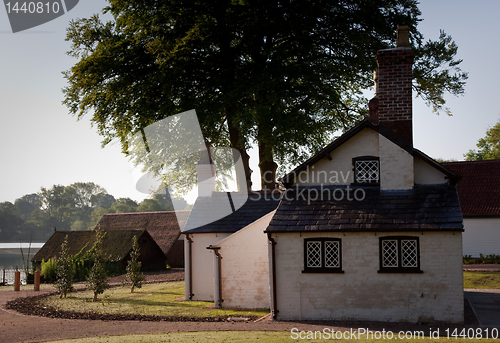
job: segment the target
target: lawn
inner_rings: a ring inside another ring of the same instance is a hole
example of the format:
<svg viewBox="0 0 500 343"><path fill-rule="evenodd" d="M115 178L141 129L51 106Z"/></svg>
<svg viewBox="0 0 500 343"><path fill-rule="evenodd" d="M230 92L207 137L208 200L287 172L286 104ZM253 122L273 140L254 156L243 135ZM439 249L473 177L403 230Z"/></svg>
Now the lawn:
<svg viewBox="0 0 500 343"><path fill-rule="evenodd" d="M490 272L464 272L464 289L500 289L500 273Z"/></svg>
<svg viewBox="0 0 500 343"><path fill-rule="evenodd" d="M91 291L85 291L70 293L66 299L59 299L59 296L51 296L40 301L40 305L60 310L79 312L86 312L106 314L129 314L151 316L210 318L233 316L242 317L260 317L269 313L269 311L248 311L226 310L213 309L213 302L189 301L183 301L184 297L184 281L179 282L170 282L146 284L140 289L136 289L134 293L130 293L130 287L115 287L107 290L99 296L99 302L92 302L93 295Z"/></svg>
<svg viewBox="0 0 500 343"><path fill-rule="evenodd" d="M99 337L71 340L57 341L57 343L105 343L133 343L137 342L160 343L168 342L179 343L189 343L193 342L204 343L217 343L221 342L228 343L249 343L253 342L268 343L295 342L299 341L312 342L330 342L333 340L328 338L318 339L293 339L290 332L249 331L248 331L215 331L211 332L195 332L173 333L142 335L124 336ZM400 340L395 338L397 333L393 339L377 339L376 343L385 343L394 342L395 339L399 342L443 343L446 342L452 343L459 342L469 342L480 341L473 339L458 339L442 337L438 339L432 339L428 337L423 338L407 339ZM360 343L373 342L373 339L361 339L342 339L341 342L355 342ZM481 342L498 342L498 340L490 339L481 339Z"/></svg>

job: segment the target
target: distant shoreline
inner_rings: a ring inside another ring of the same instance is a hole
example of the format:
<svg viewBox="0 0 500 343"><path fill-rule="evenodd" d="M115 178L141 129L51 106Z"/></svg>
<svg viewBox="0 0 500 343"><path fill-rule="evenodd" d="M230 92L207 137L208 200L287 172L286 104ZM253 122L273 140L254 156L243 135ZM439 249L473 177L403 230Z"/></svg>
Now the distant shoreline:
<svg viewBox="0 0 500 343"><path fill-rule="evenodd" d="M0 256L3 255L21 255L21 251L20 248L0 248ZM34 254L41 248L36 248L32 247L30 250L30 257L34 256ZM27 248L23 248L23 252L26 257L28 253L28 249Z"/></svg>

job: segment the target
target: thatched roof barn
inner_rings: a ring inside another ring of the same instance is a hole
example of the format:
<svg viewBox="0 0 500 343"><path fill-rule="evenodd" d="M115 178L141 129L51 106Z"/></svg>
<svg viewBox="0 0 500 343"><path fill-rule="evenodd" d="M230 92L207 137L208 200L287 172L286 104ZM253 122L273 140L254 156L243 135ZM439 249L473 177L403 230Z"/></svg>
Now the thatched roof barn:
<svg viewBox="0 0 500 343"><path fill-rule="evenodd" d="M104 214L95 228L106 231L111 231L137 229L146 230L160 247L167 259L167 264L172 267L184 267L184 247L182 238L180 233L185 224L191 211L161 211L159 212L145 212L123 213L116 213Z"/></svg>
<svg viewBox="0 0 500 343"><path fill-rule="evenodd" d="M130 230L110 231L106 232L103 241L104 254L109 261L120 264L124 269L129 259L132 248L133 237L137 236L138 241L140 248L140 257L139 259L142 263L142 270L164 269L166 265L166 259L161 249L147 231L143 230ZM58 258L61 252L61 246L67 234L68 237L68 249L69 255L75 255L81 252L84 253L92 248L96 239L96 231L56 231L36 254L32 259L32 263L39 263L43 260Z"/></svg>

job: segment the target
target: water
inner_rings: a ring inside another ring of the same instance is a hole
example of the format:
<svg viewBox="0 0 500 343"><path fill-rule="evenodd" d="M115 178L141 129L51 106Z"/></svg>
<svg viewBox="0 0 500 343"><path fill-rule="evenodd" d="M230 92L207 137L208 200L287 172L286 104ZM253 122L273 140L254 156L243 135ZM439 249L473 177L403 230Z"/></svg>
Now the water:
<svg viewBox="0 0 500 343"><path fill-rule="evenodd" d="M19 247L21 243L0 243L0 269L15 269L16 265L20 270L23 268L23 258ZM43 244L44 243L36 243L36 245L32 243L28 260L28 249L29 243L26 247L24 244L22 245L24 256L24 265L27 265L29 260L36 254ZM31 267L31 262L29 262L29 263Z"/></svg>
<svg viewBox="0 0 500 343"><path fill-rule="evenodd" d="M5 278L6 284L13 284L14 280L14 273L16 266L21 273L21 283L26 284L26 277L23 269L23 265L28 266L28 261L31 268L31 263L29 261L43 245L45 243L31 243L31 249L29 243L0 243L0 283L3 283L3 270L6 269ZM24 254L24 264L23 261L23 256L21 253L21 246ZM30 250L28 259L28 249Z"/></svg>

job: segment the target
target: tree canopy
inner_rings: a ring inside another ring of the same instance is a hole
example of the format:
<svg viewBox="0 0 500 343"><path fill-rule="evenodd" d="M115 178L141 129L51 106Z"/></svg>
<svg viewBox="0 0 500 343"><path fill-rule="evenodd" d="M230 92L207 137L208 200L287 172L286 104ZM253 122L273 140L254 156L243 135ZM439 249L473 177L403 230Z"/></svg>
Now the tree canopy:
<svg viewBox="0 0 500 343"><path fill-rule="evenodd" d="M465 159L469 161L480 160L500 159L500 120L494 126L487 130L486 134L484 138L480 138L476 146L479 148L476 150L471 150L466 154L464 154Z"/></svg>
<svg viewBox="0 0 500 343"><path fill-rule="evenodd" d="M133 135L159 119L192 109L196 109L204 136L213 146L230 146L240 151L250 186L247 148L254 143L258 144L261 175L273 175L262 183L263 188L274 188L274 173L278 163L285 169L304 160L310 152L318 149L331 140L335 131L347 128L367 114L367 101L361 92L372 85L372 72L376 67L375 55L377 50L394 46L396 25L408 25L415 54L414 75L414 90L436 111L450 112L444 106L444 93L462 95L467 74L459 68L461 60L456 60L457 45L442 31L438 41L426 41L416 27L421 19L416 0L381 0L305 1L247 0L203 1L110 0L103 12L111 15L111 20L103 21L99 15L72 21L67 31L67 38L72 44L68 54L79 60L66 74L68 85L64 90L66 104L72 113L80 117L93 110L92 122L96 125L104 145L119 138L124 153L129 153L128 142Z"/></svg>
<svg viewBox="0 0 500 343"><path fill-rule="evenodd" d="M177 208L183 209L189 206L185 201L173 198L166 191L162 194L154 194L139 203L129 198L116 198L112 195L107 193L103 187L91 182L78 182L67 186L55 185L50 188L43 188L37 193L29 194L15 200L14 204L8 201L0 203L0 242L43 242L51 236L55 229L61 231L93 230L102 216L107 213L143 212L160 211L170 211L174 210L173 202L178 202Z"/></svg>

